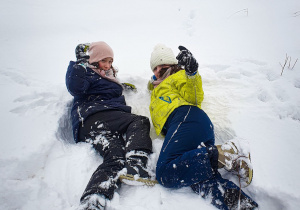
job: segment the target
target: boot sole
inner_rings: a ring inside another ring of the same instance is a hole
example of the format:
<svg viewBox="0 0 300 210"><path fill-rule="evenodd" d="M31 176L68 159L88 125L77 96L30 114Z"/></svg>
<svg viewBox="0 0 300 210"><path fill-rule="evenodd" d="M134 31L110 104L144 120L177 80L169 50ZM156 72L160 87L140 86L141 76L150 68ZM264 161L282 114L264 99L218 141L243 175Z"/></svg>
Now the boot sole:
<svg viewBox="0 0 300 210"><path fill-rule="evenodd" d="M249 166L248 168L249 174L248 178L246 182L246 186L243 187L245 187L249 186L251 184L253 177L253 168L252 170ZM251 163L251 158L250 153L248 158L250 161Z"/></svg>
<svg viewBox="0 0 300 210"><path fill-rule="evenodd" d="M252 181L253 177L253 169L250 168L246 162L245 163L247 166L249 175L248 176L247 178L246 176L247 181L244 181L244 185L242 187L244 188L250 185ZM219 165L219 169L220 168L224 168L224 167L227 164L222 162L223 161L218 160ZM239 151L237 147L234 143L235 142L231 142L233 147L236 147L235 148L235 150L238 151ZM251 159L250 152L248 158L250 162L251 164ZM225 170L229 171L229 172L233 170L234 169L227 170L226 168ZM222 167L220 167L222 164L224 166ZM234 149L232 147L232 149L233 151Z"/></svg>
<svg viewBox="0 0 300 210"><path fill-rule="evenodd" d="M244 188L250 185L252 181L253 177L253 169L250 168L246 162L242 160L247 166L248 170L248 176L241 180L245 180L242 182L244 183L242 187L243 188ZM250 161L251 163L251 160L250 153L248 158Z"/></svg>
<svg viewBox="0 0 300 210"><path fill-rule="evenodd" d="M154 186L154 185L159 183L158 182L157 180L153 180L140 178L136 179L133 175L126 174L128 175L120 175L119 180L120 178L120 181L126 184L131 185L139 185Z"/></svg>

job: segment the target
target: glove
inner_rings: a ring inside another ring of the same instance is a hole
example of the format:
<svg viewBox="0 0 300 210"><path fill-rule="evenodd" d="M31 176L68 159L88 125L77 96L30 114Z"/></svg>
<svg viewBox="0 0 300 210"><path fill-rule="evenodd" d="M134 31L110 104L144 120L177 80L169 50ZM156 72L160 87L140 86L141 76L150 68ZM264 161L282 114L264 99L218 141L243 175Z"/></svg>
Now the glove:
<svg viewBox="0 0 300 210"><path fill-rule="evenodd" d="M135 85L128 83L122 83L122 85L125 91L126 90L130 90L134 92L137 92L137 89Z"/></svg>
<svg viewBox="0 0 300 210"><path fill-rule="evenodd" d="M186 75L191 76L195 75L198 69L198 63L196 59L194 57L190 51L183 46L179 46L178 48L180 51L176 58L178 60L178 64L181 65L185 66Z"/></svg>
<svg viewBox="0 0 300 210"><path fill-rule="evenodd" d="M75 50L76 57L77 59L76 63L79 64L87 64L88 62L88 58L89 60L90 56L86 54L89 48L90 44L88 43L84 44L81 44L77 45L76 49Z"/></svg>

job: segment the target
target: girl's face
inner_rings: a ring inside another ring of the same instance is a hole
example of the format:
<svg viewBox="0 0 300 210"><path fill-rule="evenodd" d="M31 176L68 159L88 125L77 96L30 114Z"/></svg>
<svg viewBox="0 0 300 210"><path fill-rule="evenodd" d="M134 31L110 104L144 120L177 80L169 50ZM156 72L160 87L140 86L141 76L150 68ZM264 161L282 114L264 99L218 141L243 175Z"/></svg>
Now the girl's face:
<svg viewBox="0 0 300 210"><path fill-rule="evenodd" d="M163 76L166 71L170 66L168 65L160 65L156 67L153 72L156 78L159 79Z"/></svg>
<svg viewBox="0 0 300 210"><path fill-rule="evenodd" d="M109 57L107 58L105 58L101 60L98 62L100 70L104 70L106 71L110 69L111 69L112 64L113 62L113 58Z"/></svg>

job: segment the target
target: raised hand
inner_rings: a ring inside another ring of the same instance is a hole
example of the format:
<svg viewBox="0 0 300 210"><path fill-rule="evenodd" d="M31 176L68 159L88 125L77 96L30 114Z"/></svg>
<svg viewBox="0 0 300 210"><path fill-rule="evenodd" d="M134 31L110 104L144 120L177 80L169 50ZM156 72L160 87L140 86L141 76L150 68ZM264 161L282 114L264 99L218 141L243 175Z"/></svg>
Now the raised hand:
<svg viewBox="0 0 300 210"><path fill-rule="evenodd" d="M87 44L78 44L75 50L75 55L76 53L77 62L75 63L80 63L84 64L88 63L88 60L90 56L86 54L89 48L90 43L85 43Z"/></svg>
<svg viewBox="0 0 300 210"><path fill-rule="evenodd" d="M176 58L178 60L178 64L181 65L183 65L185 68L186 74L190 76L195 75L198 69L198 63L197 61L189 50L183 46L179 46L178 48L180 51Z"/></svg>

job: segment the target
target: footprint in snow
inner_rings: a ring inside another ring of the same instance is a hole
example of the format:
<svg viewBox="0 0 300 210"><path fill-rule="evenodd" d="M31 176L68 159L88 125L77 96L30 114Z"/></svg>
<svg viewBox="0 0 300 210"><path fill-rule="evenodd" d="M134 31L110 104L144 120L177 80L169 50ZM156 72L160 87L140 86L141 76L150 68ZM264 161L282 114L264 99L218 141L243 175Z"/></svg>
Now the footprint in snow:
<svg viewBox="0 0 300 210"><path fill-rule="evenodd" d="M21 70L12 68L9 68L4 70L2 69L0 70L0 74L18 84L22 85L29 86L31 85L31 81L27 79L24 75Z"/></svg>
<svg viewBox="0 0 300 210"><path fill-rule="evenodd" d="M29 95L23 96L20 97L14 100L15 103L19 103L20 105L9 111L16 114L25 114L30 111L35 111L38 109L40 109L42 111L49 110L53 105L55 109L55 104L60 102L57 98L54 93L49 92L45 92L43 93L34 93Z"/></svg>
<svg viewBox="0 0 300 210"><path fill-rule="evenodd" d="M300 88L300 78L294 80L294 85L296 88Z"/></svg>
<svg viewBox="0 0 300 210"><path fill-rule="evenodd" d="M187 19L184 24L185 30L186 28L187 33L189 36L193 36L193 35L195 31L194 24L194 20L196 16L196 12L193 10L191 11L190 12Z"/></svg>
<svg viewBox="0 0 300 210"><path fill-rule="evenodd" d="M272 97L267 90L260 90L260 91L257 97L258 97L259 100L263 102L268 102L272 100Z"/></svg>
<svg viewBox="0 0 300 210"><path fill-rule="evenodd" d="M250 59L241 59L238 61L245 62L253 64L260 66L268 65L267 64L267 63L262 61Z"/></svg>
<svg viewBox="0 0 300 210"><path fill-rule="evenodd" d="M227 65L207 65L205 66L215 71L216 72L224 71L225 70L229 68L231 66Z"/></svg>

